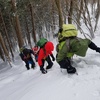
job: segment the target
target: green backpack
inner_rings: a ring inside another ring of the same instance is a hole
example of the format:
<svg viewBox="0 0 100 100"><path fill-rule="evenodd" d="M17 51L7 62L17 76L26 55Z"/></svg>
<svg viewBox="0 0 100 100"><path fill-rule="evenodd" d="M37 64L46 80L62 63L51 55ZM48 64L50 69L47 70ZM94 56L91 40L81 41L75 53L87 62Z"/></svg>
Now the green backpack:
<svg viewBox="0 0 100 100"><path fill-rule="evenodd" d="M41 38L37 43L37 46L42 47L44 46L46 42L47 42L49 41L45 38Z"/></svg>

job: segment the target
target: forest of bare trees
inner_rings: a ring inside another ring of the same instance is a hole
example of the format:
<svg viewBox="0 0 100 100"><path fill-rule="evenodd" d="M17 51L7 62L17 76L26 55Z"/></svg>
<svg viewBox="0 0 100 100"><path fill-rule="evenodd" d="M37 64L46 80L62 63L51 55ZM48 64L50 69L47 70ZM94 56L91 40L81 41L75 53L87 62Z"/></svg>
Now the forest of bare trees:
<svg viewBox="0 0 100 100"><path fill-rule="evenodd" d="M38 38L44 37L48 38L50 36L54 37L53 36L58 32L55 30L59 29L60 26L61 28L63 23L70 24L75 24L82 34L85 36L88 34L91 39L94 38L95 34L95 32L97 29L100 12L100 0L0 0L0 59L1 59L6 62L6 61L10 62L10 61L14 60L14 53L20 50L18 49L24 45L28 45L31 47L36 44L36 42L40 39ZM84 25L88 31L88 33L87 33L83 30L81 26L83 23Z"/></svg>

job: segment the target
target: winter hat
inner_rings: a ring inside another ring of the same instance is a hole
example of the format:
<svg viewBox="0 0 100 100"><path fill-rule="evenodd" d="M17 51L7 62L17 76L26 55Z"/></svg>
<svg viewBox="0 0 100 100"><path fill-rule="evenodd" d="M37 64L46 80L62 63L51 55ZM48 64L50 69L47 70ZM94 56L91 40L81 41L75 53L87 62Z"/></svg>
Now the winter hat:
<svg viewBox="0 0 100 100"><path fill-rule="evenodd" d="M35 46L31 49L33 50L35 54L37 54L40 48L37 46Z"/></svg>
<svg viewBox="0 0 100 100"><path fill-rule="evenodd" d="M26 47L27 46L23 46L20 48L20 52L24 52L23 51Z"/></svg>

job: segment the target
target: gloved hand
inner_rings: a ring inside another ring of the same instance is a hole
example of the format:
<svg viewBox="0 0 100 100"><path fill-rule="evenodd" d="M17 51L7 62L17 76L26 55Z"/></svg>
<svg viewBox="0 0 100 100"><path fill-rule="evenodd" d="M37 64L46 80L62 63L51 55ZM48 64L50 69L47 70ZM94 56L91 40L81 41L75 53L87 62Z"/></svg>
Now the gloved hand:
<svg viewBox="0 0 100 100"><path fill-rule="evenodd" d="M44 74L48 73L46 72L48 71L44 69L43 66L40 66L40 71Z"/></svg>
<svg viewBox="0 0 100 100"><path fill-rule="evenodd" d="M100 53L100 48L97 47L96 52Z"/></svg>
<svg viewBox="0 0 100 100"><path fill-rule="evenodd" d="M49 55L52 57L52 61L55 61L55 56L54 58L53 54Z"/></svg>

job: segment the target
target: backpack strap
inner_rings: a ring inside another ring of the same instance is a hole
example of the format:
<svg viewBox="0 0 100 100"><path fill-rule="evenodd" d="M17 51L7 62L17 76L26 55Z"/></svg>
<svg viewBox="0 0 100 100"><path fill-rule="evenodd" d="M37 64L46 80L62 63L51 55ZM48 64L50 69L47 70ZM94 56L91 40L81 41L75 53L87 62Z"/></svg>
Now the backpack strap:
<svg viewBox="0 0 100 100"><path fill-rule="evenodd" d="M69 52L70 50L70 38L66 39L66 45Z"/></svg>
<svg viewBox="0 0 100 100"><path fill-rule="evenodd" d="M45 45L47 42L41 47L43 49L45 56L46 54Z"/></svg>
<svg viewBox="0 0 100 100"><path fill-rule="evenodd" d="M75 36L73 37L66 38L66 45L68 49L69 52L71 48L70 45L70 40L73 39L77 39L79 41L81 39Z"/></svg>

